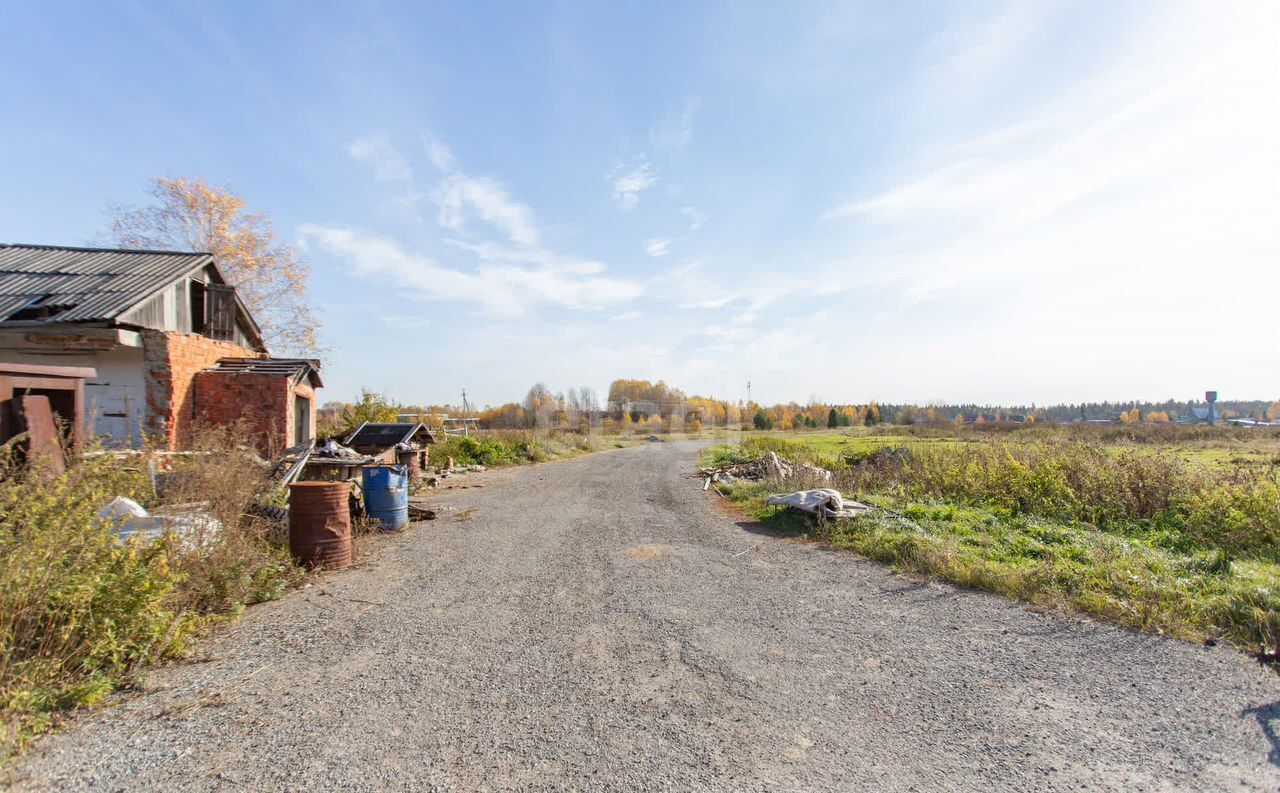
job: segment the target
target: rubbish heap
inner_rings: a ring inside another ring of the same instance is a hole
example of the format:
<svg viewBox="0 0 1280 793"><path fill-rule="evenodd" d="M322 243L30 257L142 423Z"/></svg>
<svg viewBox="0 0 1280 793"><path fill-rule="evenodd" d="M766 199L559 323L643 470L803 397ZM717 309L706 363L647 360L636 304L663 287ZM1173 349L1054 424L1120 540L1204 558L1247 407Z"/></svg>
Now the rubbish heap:
<svg viewBox="0 0 1280 793"><path fill-rule="evenodd" d="M697 474L705 480L703 490L708 490L713 483L731 484L739 480L756 481L782 481L797 478L805 478L816 481L829 482L834 478L832 472L824 468L806 463L789 461L779 457L774 451L756 460L731 465L700 469Z"/></svg>

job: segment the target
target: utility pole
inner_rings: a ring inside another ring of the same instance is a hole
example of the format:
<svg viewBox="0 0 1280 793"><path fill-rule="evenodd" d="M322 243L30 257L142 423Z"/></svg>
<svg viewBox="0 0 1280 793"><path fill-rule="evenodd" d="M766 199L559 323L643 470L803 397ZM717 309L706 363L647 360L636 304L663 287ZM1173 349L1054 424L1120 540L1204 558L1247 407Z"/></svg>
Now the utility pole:
<svg viewBox="0 0 1280 793"><path fill-rule="evenodd" d="M467 420L470 414L470 408L467 399L466 389L464 387L461 394L462 398L463 423L464 435L469 437L469 423Z"/></svg>
<svg viewBox="0 0 1280 793"><path fill-rule="evenodd" d="M749 408L752 402L751 397L751 382L747 380L747 388L748 398L747 403Z"/></svg>

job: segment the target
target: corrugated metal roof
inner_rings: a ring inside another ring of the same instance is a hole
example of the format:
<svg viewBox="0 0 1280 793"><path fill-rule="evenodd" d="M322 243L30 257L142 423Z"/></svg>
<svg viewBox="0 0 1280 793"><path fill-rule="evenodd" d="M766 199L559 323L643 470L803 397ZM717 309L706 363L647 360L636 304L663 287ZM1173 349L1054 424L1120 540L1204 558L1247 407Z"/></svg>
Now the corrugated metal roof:
<svg viewBox="0 0 1280 793"><path fill-rule="evenodd" d="M312 387L323 387L319 374L320 361L313 359L255 358L223 358L207 371L231 373L260 374L282 376L308 377Z"/></svg>
<svg viewBox="0 0 1280 793"><path fill-rule="evenodd" d="M63 247L36 245L0 244L0 323L24 307L37 306L65 307L42 320L48 322L88 322L114 319L176 279L196 269L213 263L213 255L206 253Z"/></svg>

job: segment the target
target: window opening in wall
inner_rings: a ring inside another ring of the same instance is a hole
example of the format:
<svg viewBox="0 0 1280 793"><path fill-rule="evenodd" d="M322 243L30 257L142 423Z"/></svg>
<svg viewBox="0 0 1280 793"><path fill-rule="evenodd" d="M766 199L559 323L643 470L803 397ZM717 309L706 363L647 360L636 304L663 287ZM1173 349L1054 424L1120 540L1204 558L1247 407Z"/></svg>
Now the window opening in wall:
<svg viewBox="0 0 1280 793"><path fill-rule="evenodd" d="M234 337L236 307L235 298L235 288L231 286L209 284L205 286L206 296L206 326L205 335L213 339L231 341Z"/></svg>
<svg viewBox="0 0 1280 793"><path fill-rule="evenodd" d="M190 303L191 333L206 333L206 288L203 282L192 280L190 284Z"/></svg>

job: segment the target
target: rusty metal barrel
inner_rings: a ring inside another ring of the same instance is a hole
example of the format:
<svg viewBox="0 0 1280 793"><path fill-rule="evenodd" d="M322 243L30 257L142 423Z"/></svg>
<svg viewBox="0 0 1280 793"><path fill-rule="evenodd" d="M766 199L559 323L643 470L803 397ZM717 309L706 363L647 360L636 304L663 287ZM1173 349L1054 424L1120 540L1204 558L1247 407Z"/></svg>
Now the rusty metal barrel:
<svg viewBox="0 0 1280 793"><path fill-rule="evenodd" d="M351 527L349 501L350 486L346 481L334 482L307 481L290 484L289 502L289 543L291 553L309 567L322 566L326 569L339 569L351 565Z"/></svg>

